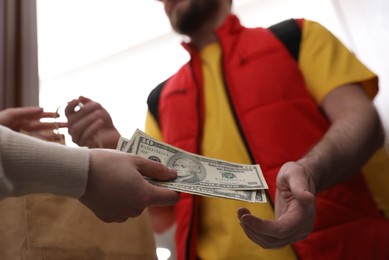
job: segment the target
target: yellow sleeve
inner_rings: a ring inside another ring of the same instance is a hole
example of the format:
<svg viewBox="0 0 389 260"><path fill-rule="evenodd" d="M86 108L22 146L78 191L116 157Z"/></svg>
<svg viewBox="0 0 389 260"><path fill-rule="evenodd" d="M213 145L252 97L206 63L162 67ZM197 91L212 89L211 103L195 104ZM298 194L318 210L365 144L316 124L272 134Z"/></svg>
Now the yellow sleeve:
<svg viewBox="0 0 389 260"><path fill-rule="evenodd" d="M371 191L378 206L387 218L389 218L389 194L388 190L389 178L389 155L387 150L383 147L377 151L365 165L363 168L363 172L368 186Z"/></svg>
<svg viewBox="0 0 389 260"><path fill-rule="evenodd" d="M308 89L318 104L320 104L324 97L332 90L345 84L352 83L360 83L370 98L374 98L378 91L378 77L359 61L356 56L352 53L333 35L326 29L318 23L304 19L302 34L302 38L299 57L299 66L303 74ZM375 153L362 169L368 186L376 202L387 218L389 218L389 192L387 192L389 180L389 156L387 151L383 147Z"/></svg>
<svg viewBox="0 0 389 260"><path fill-rule="evenodd" d="M308 89L318 104L320 104L325 96L334 89L343 85L351 83L360 83L370 98L374 98L378 91L378 80L377 76L358 60L358 58L351 52L330 32L318 23L304 19L302 30L302 37L299 58L299 66L303 74Z"/></svg>
<svg viewBox="0 0 389 260"><path fill-rule="evenodd" d="M150 111L147 111L145 127L145 132L152 137L157 140L163 141L162 140L162 134L160 129L156 121L152 115Z"/></svg>

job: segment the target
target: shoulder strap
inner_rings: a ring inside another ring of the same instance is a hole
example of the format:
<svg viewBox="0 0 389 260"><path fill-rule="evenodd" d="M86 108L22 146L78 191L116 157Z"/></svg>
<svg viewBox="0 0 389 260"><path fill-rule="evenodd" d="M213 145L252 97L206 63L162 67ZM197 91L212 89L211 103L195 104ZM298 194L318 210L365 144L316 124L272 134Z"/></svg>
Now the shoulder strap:
<svg viewBox="0 0 389 260"><path fill-rule="evenodd" d="M160 94L167 80L165 80L165 81L161 83L156 87L152 90L147 100L148 109L153 116L156 122L159 124L159 115L158 111L159 105L159 100Z"/></svg>
<svg viewBox="0 0 389 260"><path fill-rule="evenodd" d="M289 19L271 26L270 25L269 29L284 45L288 50L295 60L297 61L299 56L299 51L301 39L301 29L299 25L295 19Z"/></svg>

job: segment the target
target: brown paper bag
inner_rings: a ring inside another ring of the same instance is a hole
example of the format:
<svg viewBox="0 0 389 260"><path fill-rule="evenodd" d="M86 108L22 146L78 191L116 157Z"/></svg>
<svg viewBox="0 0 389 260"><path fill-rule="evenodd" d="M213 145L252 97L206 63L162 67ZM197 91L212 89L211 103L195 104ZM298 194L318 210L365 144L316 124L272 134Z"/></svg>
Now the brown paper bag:
<svg viewBox="0 0 389 260"><path fill-rule="evenodd" d="M157 259L155 243L146 210L140 217L130 219L123 223L105 223L100 220L88 209L77 200L63 197L41 194L37 194L18 198L9 198L0 202L0 259L9 260L17 259L34 260L85 260L90 260L153 259Z"/></svg>

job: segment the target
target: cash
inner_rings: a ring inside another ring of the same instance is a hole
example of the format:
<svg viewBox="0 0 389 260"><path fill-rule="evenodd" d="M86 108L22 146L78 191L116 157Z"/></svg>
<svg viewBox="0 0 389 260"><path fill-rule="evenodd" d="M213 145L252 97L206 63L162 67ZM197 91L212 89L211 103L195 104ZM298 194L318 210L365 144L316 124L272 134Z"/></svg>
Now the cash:
<svg viewBox="0 0 389 260"><path fill-rule="evenodd" d="M259 165L253 165L239 164L206 157L191 153L155 139L138 129L137 129L131 138L127 139L122 136L119 140L116 149L128 153L159 162L169 167L177 170L177 178L169 181L162 181L151 179L147 179L150 183L176 191L189 193L203 196L227 198L251 202L266 202L266 198L265 191L268 187Z"/></svg>

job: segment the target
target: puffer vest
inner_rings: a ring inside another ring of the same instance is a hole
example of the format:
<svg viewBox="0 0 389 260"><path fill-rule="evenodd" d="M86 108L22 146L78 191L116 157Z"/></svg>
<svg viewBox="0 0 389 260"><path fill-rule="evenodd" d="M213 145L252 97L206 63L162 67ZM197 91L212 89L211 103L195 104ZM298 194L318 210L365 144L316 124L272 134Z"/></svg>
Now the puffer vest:
<svg viewBox="0 0 389 260"><path fill-rule="evenodd" d="M223 55L222 63L226 90L237 124L253 163L260 164L269 187L270 199L274 200L277 174L281 166L288 161L296 161L306 154L322 137L328 128L329 123L307 90L297 62L301 32L302 20L292 20L299 30L293 32L296 36L291 37L282 32L277 38L271 30L260 28L244 28L235 15L230 15L226 21L216 32L220 41ZM305 239L293 245L296 255L301 259L389 259L389 222L382 217L367 187L362 174L358 173L347 181L333 188L317 194L317 211L313 232ZM159 125L163 135L164 141L187 151L201 154L200 146L204 119L203 83L200 58L194 48L188 44L184 45L191 55L191 60L180 69L177 73L154 89L148 99L149 108ZM182 194L175 211L177 224L176 241L177 259L196 259L196 242L198 219L199 198L189 194ZM288 45L282 44L283 40L289 41Z"/></svg>

